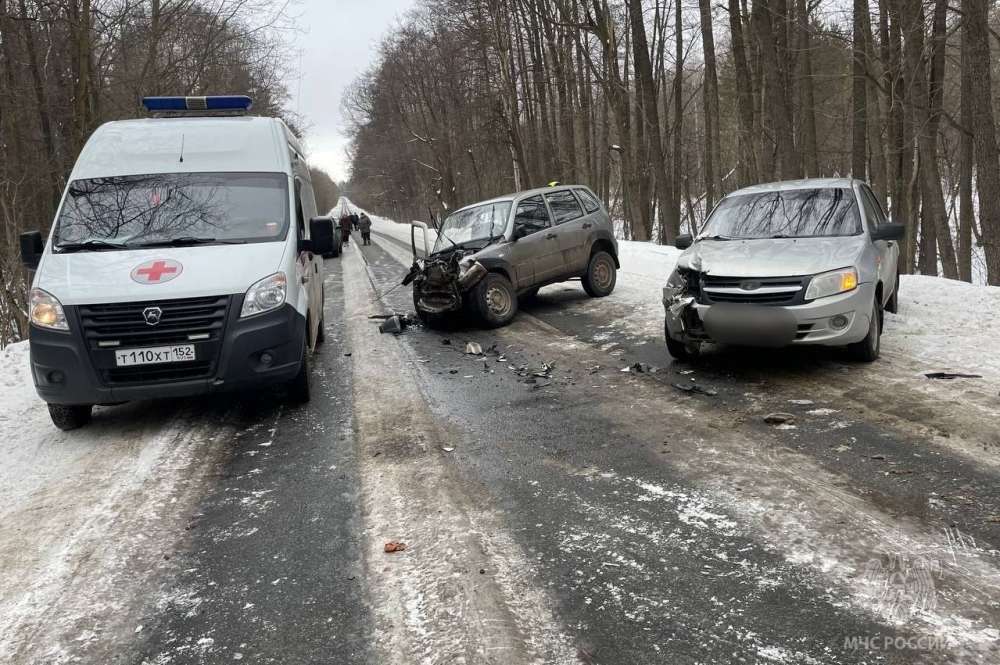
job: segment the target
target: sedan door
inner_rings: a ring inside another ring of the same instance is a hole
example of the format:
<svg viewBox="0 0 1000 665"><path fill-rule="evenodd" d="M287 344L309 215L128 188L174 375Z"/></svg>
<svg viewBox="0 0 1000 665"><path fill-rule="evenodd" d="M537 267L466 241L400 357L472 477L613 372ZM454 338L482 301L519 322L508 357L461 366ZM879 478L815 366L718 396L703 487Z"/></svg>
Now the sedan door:
<svg viewBox="0 0 1000 665"><path fill-rule="evenodd" d="M559 259L560 250L557 238L552 228L548 210L542 197L540 195L527 198L519 202L515 213L513 233L514 242L509 245L509 256L515 272L515 287L519 290L527 289L544 281L551 272L551 264Z"/></svg>
<svg viewBox="0 0 1000 665"><path fill-rule="evenodd" d="M890 240L878 240L873 242L874 247L878 255L878 274L884 286L883 298L886 302L897 287L899 248L897 242ZM887 221L879 203L874 195L867 186L861 184L862 202L864 211L870 232Z"/></svg>

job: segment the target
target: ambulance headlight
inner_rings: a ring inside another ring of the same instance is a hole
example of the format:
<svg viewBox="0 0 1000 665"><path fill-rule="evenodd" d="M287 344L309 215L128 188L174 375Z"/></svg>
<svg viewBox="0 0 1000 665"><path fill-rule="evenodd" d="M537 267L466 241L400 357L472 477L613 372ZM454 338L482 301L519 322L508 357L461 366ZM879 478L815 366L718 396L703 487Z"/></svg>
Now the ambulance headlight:
<svg viewBox="0 0 1000 665"><path fill-rule="evenodd" d="M68 331L69 327L62 304L55 297L42 289L32 288L29 294L29 315L31 323L39 327L53 330Z"/></svg>
<svg viewBox="0 0 1000 665"><path fill-rule="evenodd" d="M249 288L245 296L241 313L241 318L252 316L274 310L285 303L287 288L287 279L284 273L278 272L259 281Z"/></svg>

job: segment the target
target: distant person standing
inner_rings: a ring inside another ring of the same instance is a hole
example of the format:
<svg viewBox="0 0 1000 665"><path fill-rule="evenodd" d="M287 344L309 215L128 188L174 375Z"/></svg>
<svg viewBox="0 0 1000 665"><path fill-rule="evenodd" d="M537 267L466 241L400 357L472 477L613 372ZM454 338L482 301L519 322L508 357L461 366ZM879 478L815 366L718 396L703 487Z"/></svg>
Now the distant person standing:
<svg viewBox="0 0 1000 665"><path fill-rule="evenodd" d="M359 214L355 212L350 215L353 230L359 230Z"/></svg>
<svg viewBox="0 0 1000 665"><path fill-rule="evenodd" d="M372 223L370 218L365 213L361 213L359 217L357 228L360 230L364 246L371 245L371 229Z"/></svg>
<svg viewBox="0 0 1000 665"><path fill-rule="evenodd" d="M342 244L346 246L349 242L350 234L352 225L351 216L347 214L343 214L339 221L340 231L341 229Z"/></svg>

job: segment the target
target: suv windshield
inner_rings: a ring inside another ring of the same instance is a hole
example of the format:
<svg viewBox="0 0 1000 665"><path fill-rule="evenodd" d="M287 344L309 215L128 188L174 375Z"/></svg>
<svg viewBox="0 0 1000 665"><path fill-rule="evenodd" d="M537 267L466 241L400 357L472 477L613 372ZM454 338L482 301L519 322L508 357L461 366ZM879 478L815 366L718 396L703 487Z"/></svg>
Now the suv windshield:
<svg viewBox="0 0 1000 665"><path fill-rule="evenodd" d="M849 236L861 233L861 222L853 190L841 188L823 188L819 189L796 189L730 196L722 200L711 215L700 237L723 239L747 239Z"/></svg>
<svg viewBox="0 0 1000 665"><path fill-rule="evenodd" d="M53 243L57 250L92 250L141 247L149 245L277 241L284 238L289 224L288 185L286 176L278 173L185 173L124 176L78 180L70 183L64 205L57 220Z"/></svg>
<svg viewBox="0 0 1000 665"><path fill-rule="evenodd" d="M511 206L511 201L501 201L481 205L459 211L447 217L438 232L438 236L433 249L433 253L453 246L481 240L490 240L504 233Z"/></svg>

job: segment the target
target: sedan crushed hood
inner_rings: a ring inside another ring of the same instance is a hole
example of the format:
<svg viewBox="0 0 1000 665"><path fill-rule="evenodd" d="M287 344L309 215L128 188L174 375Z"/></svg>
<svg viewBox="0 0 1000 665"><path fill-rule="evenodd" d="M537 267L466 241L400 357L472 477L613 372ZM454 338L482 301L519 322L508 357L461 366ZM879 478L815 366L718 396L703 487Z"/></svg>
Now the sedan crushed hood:
<svg viewBox="0 0 1000 665"><path fill-rule="evenodd" d="M774 277L810 275L854 265L864 248L864 236L775 239L733 240L723 241L706 239L697 242L685 251L678 259L677 267L719 276L748 277Z"/></svg>
<svg viewBox="0 0 1000 665"><path fill-rule="evenodd" d="M245 292L253 283L279 270L285 249L284 241L238 245L210 245L114 251L87 251L59 254L46 253L36 275L35 286L51 293L65 305L94 304L237 294ZM180 264L180 272L174 277L161 283L138 283L132 276L133 270L142 265L158 261L170 261Z"/></svg>

